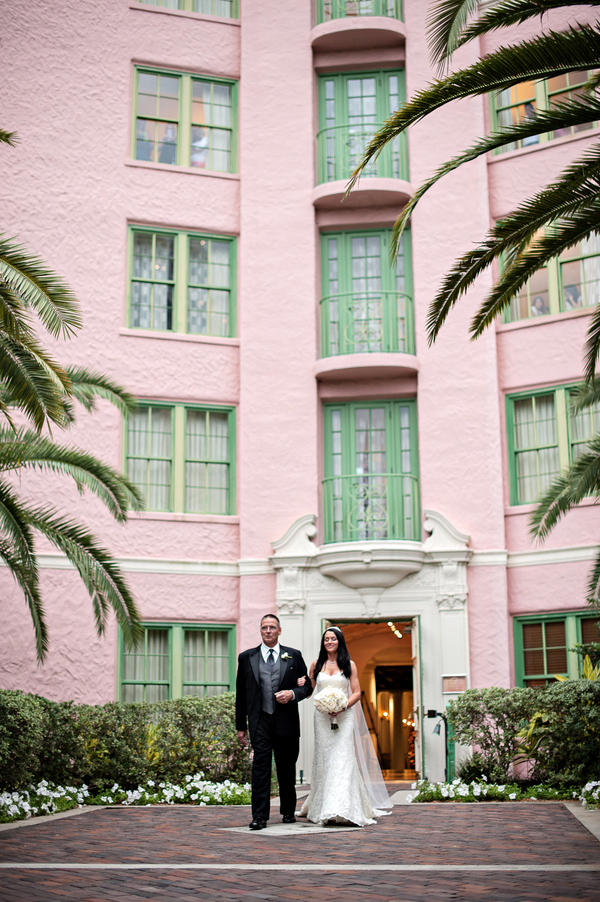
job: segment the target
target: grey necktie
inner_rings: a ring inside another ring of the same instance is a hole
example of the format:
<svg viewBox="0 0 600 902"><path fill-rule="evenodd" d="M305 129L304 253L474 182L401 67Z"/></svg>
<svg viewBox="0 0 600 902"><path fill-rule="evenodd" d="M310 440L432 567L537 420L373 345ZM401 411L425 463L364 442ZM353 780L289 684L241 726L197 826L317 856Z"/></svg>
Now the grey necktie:
<svg viewBox="0 0 600 902"><path fill-rule="evenodd" d="M267 664L271 672L272 673L274 669L275 662L274 655L274 650L270 649L267 659Z"/></svg>

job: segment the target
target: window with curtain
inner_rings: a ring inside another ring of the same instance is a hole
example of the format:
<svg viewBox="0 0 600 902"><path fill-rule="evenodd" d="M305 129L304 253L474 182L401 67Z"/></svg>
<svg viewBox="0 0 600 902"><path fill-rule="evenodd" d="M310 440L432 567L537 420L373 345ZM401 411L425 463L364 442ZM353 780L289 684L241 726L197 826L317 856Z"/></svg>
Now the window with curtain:
<svg viewBox="0 0 600 902"><path fill-rule="evenodd" d="M238 0L138 0L142 5L158 7L163 9L178 10L199 13L205 15L215 16L227 18L237 18L239 14Z"/></svg>
<svg viewBox="0 0 600 902"><path fill-rule="evenodd" d="M232 337L235 330L235 239L192 232L155 230L147 227L131 226L129 237L130 275L129 300L129 327L160 331L169 331L218 337Z"/></svg>
<svg viewBox="0 0 600 902"><path fill-rule="evenodd" d="M230 408L204 408L180 405L163 405L143 404L131 415L128 422L126 456L128 476L143 493L148 510L227 515L235 513L235 426L234 411Z"/></svg>
<svg viewBox="0 0 600 902"><path fill-rule="evenodd" d="M321 318L322 333L321 356L332 356L341 354L389 351L414 353L414 332L412 310L412 286L410 235L408 230L403 233L395 270L389 265L389 244L392 230L327 233L322 235L322 285Z"/></svg>
<svg viewBox="0 0 600 902"><path fill-rule="evenodd" d="M135 159L220 172L236 172L236 132L237 82L197 77L188 74L137 67L135 71L135 114L133 152Z"/></svg>
<svg viewBox="0 0 600 902"><path fill-rule="evenodd" d="M348 178L359 162L368 143L375 132L391 114L396 111L404 100L404 72L387 70L376 72L346 73L319 77L319 130L317 138L318 166L318 183ZM362 178L377 176L408 179L408 165L406 136L402 135L388 143L376 161L363 171Z"/></svg>
<svg viewBox="0 0 600 902"><path fill-rule="evenodd" d="M492 131L515 125L536 115L537 111L549 110L560 103L575 98L583 93L584 84L591 75L592 71L582 70L561 75L548 80L529 80L491 94L491 113ZM570 134L574 134L594 127L595 123L586 123L582 125L561 129L546 134L536 135L521 139L498 149L495 153L503 153L530 146L535 146Z"/></svg>
<svg viewBox="0 0 600 902"><path fill-rule="evenodd" d="M561 255L533 274L503 314L503 322L512 322L593 307L600 303L600 236L592 235L566 250Z"/></svg>
<svg viewBox="0 0 600 902"><path fill-rule="evenodd" d="M203 625L170 623L145 625L143 642L133 649L126 648L120 637L120 686L119 697L122 702L146 702L151 703L184 696L200 696L217 695L232 690L235 678L235 626L220 624Z"/></svg>
<svg viewBox="0 0 600 902"><path fill-rule="evenodd" d="M575 388L571 387L555 387L532 393L507 397L507 431L509 455L510 504L534 503L563 468L579 456L600 426L600 404L596 403L590 408L576 414L571 407Z"/></svg>
<svg viewBox="0 0 600 902"><path fill-rule="evenodd" d="M555 681L557 676L564 676L575 679L579 677L582 664L581 659L574 650L574 646L578 643L598 640L587 637L599 635L596 625L598 617L590 617L589 613L574 612L559 614L545 614L514 618L515 666L516 686L535 687L544 686Z"/></svg>
<svg viewBox="0 0 600 902"><path fill-rule="evenodd" d="M420 528L418 486L418 457L416 437L416 409L413 401L385 401L328 405L324 406L325 446L325 477L323 481L323 503L325 542L389 539L415 539Z"/></svg>

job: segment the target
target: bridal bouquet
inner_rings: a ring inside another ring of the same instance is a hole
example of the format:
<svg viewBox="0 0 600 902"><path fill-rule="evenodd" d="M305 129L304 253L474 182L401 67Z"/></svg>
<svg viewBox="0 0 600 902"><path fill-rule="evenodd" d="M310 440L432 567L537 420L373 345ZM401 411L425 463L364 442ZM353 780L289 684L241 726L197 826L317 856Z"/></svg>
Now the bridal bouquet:
<svg viewBox="0 0 600 902"><path fill-rule="evenodd" d="M340 689L331 687L322 690L314 696L314 702L318 711L325 714L334 715L345 709L346 709L348 700L346 694ZM334 730L340 729L334 717L331 722L331 729Z"/></svg>

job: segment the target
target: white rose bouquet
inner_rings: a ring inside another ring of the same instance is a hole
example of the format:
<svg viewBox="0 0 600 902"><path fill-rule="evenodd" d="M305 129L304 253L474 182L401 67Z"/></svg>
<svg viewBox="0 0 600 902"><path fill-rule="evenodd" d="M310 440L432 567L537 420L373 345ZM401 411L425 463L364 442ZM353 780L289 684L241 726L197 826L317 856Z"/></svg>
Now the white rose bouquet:
<svg viewBox="0 0 600 902"><path fill-rule="evenodd" d="M322 690L313 697L315 706L319 712L330 715L334 715L346 709L348 700L346 695L341 689L330 687ZM331 729L336 730L340 728L333 716L331 723Z"/></svg>

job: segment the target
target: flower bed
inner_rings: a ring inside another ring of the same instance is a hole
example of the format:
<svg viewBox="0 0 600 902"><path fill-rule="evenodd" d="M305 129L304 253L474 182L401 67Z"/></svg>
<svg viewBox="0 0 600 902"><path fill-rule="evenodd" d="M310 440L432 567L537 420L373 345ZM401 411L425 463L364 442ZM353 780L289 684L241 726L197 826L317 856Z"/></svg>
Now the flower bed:
<svg viewBox="0 0 600 902"><path fill-rule="evenodd" d="M239 784L227 780L217 783L204 780L203 773L186 776L181 784L166 782L157 783L151 780L133 790L122 789L117 782L108 790L93 796L86 785L79 788L56 786L44 780L26 790L0 793L0 824L40 815L50 814L87 805L115 805L191 804L200 806L217 805L250 805L250 784Z"/></svg>
<svg viewBox="0 0 600 902"><path fill-rule="evenodd" d="M413 794L407 796L407 801L412 803L439 802L449 801L462 802L544 800L566 800L579 799L585 807L597 807L600 803L600 782L588 782L581 791L565 788L559 789L541 784L527 787L514 783L499 784L491 783L484 776L478 781L464 782L457 778L451 783L432 783L424 779L412 784Z"/></svg>

